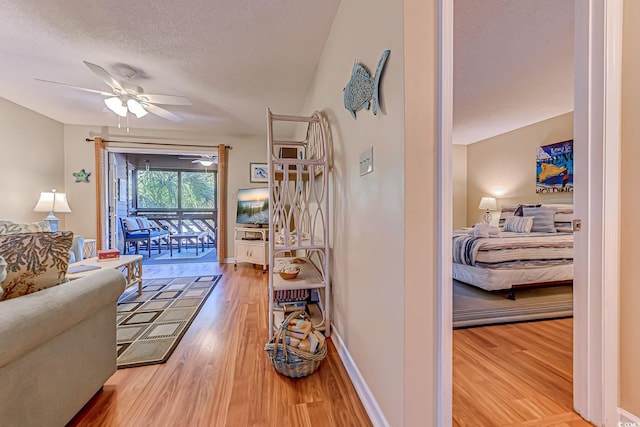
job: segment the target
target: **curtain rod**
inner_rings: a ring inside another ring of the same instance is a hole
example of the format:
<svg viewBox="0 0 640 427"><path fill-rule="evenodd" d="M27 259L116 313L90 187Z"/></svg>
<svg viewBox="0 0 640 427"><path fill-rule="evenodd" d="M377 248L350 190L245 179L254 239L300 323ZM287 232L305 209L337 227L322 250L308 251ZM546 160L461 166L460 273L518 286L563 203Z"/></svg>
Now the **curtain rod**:
<svg viewBox="0 0 640 427"><path fill-rule="evenodd" d="M186 147L205 148L209 149L216 148L219 146L202 145L192 144L175 144L159 142L130 141L126 141L112 140L103 139L103 142L110 143L129 143L136 144L159 145L166 145L175 147L177 146ZM86 138L84 142L94 142L95 139ZM225 148L232 149L232 146L225 145Z"/></svg>

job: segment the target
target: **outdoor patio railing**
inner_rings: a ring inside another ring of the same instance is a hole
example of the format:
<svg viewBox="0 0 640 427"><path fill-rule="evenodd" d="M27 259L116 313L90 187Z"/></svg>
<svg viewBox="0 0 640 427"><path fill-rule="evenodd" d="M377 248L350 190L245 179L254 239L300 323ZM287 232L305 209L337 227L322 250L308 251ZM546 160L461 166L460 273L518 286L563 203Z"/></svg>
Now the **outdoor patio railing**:
<svg viewBox="0 0 640 427"><path fill-rule="evenodd" d="M166 212L139 210L132 215L145 216L153 223L161 227L168 229L171 234L186 233L207 233L207 239L204 243L215 244L217 240L217 229L216 225L217 215L217 211L199 212L192 212L178 211ZM189 243L195 244L197 239L193 238Z"/></svg>

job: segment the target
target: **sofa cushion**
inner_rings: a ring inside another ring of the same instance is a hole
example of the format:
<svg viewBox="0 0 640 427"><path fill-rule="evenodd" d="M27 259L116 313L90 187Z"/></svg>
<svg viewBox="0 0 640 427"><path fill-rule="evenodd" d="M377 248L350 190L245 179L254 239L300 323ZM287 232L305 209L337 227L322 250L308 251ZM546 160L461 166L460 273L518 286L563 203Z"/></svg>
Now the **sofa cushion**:
<svg viewBox="0 0 640 427"><path fill-rule="evenodd" d="M2 283L6 277L6 266L7 266L6 262L3 257L0 256L0 299L2 296L3 292L2 287Z"/></svg>
<svg viewBox="0 0 640 427"><path fill-rule="evenodd" d="M47 221L43 221L31 223L17 223L10 221L0 221L0 234L30 233L37 232L46 231L50 231L49 224Z"/></svg>
<svg viewBox="0 0 640 427"><path fill-rule="evenodd" d="M0 301L14 298L60 284L66 281L66 275L69 259L69 251L72 243L73 233L69 231L45 232L12 234L0 235L0 254L7 263L7 276L2 283L3 292Z"/></svg>

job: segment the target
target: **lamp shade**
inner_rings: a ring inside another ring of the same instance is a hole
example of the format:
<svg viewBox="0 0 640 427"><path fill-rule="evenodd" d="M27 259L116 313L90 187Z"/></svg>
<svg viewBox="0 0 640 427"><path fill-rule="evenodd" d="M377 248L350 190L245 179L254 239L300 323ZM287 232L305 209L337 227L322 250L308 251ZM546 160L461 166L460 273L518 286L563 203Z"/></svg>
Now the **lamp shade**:
<svg viewBox="0 0 640 427"><path fill-rule="evenodd" d="M143 107L137 100L133 99L128 99L127 104L128 110L131 112L138 118L144 117L147 113L147 112Z"/></svg>
<svg viewBox="0 0 640 427"><path fill-rule="evenodd" d="M126 117L128 112L127 106L123 104L122 100L117 97L112 97L104 100L105 105L112 111L116 114L122 117Z"/></svg>
<svg viewBox="0 0 640 427"><path fill-rule="evenodd" d="M41 192L40 197L34 210L36 212L51 212L70 213L71 210L67 201L66 193L59 193L52 189L52 192Z"/></svg>
<svg viewBox="0 0 640 427"><path fill-rule="evenodd" d="M490 211L488 210L497 210L497 206L496 199L492 197L482 197L482 198L478 207L478 209Z"/></svg>

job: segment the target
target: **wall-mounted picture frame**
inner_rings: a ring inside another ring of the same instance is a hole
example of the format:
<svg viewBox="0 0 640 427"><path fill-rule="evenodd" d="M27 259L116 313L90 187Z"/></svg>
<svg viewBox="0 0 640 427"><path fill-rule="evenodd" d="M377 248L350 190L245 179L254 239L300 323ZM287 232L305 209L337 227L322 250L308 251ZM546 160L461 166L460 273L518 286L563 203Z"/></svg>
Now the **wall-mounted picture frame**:
<svg viewBox="0 0 640 427"><path fill-rule="evenodd" d="M268 165L265 163L250 163L250 183L264 183L268 182Z"/></svg>

